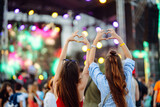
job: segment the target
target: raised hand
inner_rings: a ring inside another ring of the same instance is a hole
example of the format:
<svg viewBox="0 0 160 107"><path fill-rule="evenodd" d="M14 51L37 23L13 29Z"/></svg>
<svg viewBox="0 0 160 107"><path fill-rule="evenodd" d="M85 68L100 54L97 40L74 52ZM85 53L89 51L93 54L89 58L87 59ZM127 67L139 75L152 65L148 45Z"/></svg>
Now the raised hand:
<svg viewBox="0 0 160 107"><path fill-rule="evenodd" d="M78 41L73 38L77 36L79 37L77 33L79 32L77 31L76 31L73 33L72 34L68 39L68 41L76 41L76 42Z"/></svg>
<svg viewBox="0 0 160 107"><path fill-rule="evenodd" d="M86 44L86 45L90 43L89 42L86 37L85 37L83 33L81 34L83 35L78 38L83 38L83 40L82 41L78 41L78 42Z"/></svg>
<svg viewBox="0 0 160 107"><path fill-rule="evenodd" d="M97 34L96 39L94 39L98 41L105 40L107 39L102 37L103 35L104 34L108 34L104 32L106 31L104 30L100 30L102 31L98 31Z"/></svg>
<svg viewBox="0 0 160 107"><path fill-rule="evenodd" d="M111 35L111 37L106 38L106 40L113 39L119 39L121 37L119 36L118 35L115 31L116 30L110 29L106 30L108 31L106 34L110 33Z"/></svg>

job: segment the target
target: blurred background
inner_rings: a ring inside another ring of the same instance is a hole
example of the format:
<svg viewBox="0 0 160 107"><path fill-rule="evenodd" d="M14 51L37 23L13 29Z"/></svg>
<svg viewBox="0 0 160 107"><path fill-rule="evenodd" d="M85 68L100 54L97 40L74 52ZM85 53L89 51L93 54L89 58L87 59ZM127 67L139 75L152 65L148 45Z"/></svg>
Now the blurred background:
<svg viewBox="0 0 160 107"><path fill-rule="evenodd" d="M98 30L111 28L115 29L118 33L124 40L132 53L133 57L136 62L135 73L137 77L145 77L145 81L148 81L148 78L152 77L155 81L159 79L160 75L160 19L159 14L160 4L160 0L0 0L0 69L0 83L1 83L7 80L13 81L15 80L19 80L26 84L32 83L35 79L40 85L50 77L55 75L55 71L58 63L62 48L64 45L65 41L74 31L79 30L79 35L81 31L88 39L92 43L95 37ZM72 42L69 46L67 54L68 58L72 58L78 60L81 67L84 67L86 57L84 53L88 50L84 44L79 44ZM118 50L118 40L111 40L109 41L102 41L97 44L97 51L96 58L103 71L103 67L104 59L106 54L110 48L115 48Z"/></svg>

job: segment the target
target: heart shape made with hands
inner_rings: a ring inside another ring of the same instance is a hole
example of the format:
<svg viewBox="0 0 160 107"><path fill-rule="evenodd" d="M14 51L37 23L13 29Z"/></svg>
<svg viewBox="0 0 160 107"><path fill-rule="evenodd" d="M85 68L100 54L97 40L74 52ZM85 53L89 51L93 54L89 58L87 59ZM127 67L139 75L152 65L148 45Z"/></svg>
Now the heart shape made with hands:
<svg viewBox="0 0 160 107"><path fill-rule="evenodd" d="M84 40L83 36L76 35L74 38L76 42L81 43L82 43L83 39Z"/></svg>

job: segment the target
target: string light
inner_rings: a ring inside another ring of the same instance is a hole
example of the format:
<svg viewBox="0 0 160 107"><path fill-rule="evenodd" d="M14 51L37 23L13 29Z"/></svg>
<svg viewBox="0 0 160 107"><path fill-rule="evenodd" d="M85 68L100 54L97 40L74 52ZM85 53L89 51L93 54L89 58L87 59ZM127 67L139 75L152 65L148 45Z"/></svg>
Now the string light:
<svg viewBox="0 0 160 107"><path fill-rule="evenodd" d="M34 14L34 10L30 10L28 13L29 15L33 15Z"/></svg>
<svg viewBox="0 0 160 107"><path fill-rule="evenodd" d="M98 59L98 63L103 64L104 63L104 59L105 58L101 57Z"/></svg>
<svg viewBox="0 0 160 107"><path fill-rule="evenodd" d="M101 49L103 45L101 44L103 43L99 42L97 44L97 48L100 49Z"/></svg>
<svg viewBox="0 0 160 107"><path fill-rule="evenodd" d="M55 27L54 31L55 30L57 32L61 31L60 30L60 28L59 27Z"/></svg>
<svg viewBox="0 0 160 107"><path fill-rule="evenodd" d="M85 44L83 47L82 45L82 50L83 52L87 52L87 46Z"/></svg>
<svg viewBox="0 0 160 107"><path fill-rule="evenodd" d="M88 32L86 31L81 32L83 33L86 38L88 36Z"/></svg>
<svg viewBox="0 0 160 107"><path fill-rule="evenodd" d="M107 0L99 0L100 3L103 4L107 2Z"/></svg>
<svg viewBox="0 0 160 107"><path fill-rule="evenodd" d="M20 10L18 8L14 10L15 15L16 14L19 13Z"/></svg>
<svg viewBox="0 0 160 107"><path fill-rule="evenodd" d="M80 15L76 15L75 18L76 20L80 20L81 18L81 16Z"/></svg>
<svg viewBox="0 0 160 107"><path fill-rule="evenodd" d="M59 15L58 14L57 12L53 12L52 15L53 18L55 18Z"/></svg>

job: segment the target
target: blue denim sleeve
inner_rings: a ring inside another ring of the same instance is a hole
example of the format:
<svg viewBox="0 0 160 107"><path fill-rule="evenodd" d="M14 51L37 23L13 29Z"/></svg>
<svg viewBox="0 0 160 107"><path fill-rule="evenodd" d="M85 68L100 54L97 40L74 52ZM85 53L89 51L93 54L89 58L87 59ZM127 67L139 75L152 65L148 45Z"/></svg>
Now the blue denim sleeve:
<svg viewBox="0 0 160 107"><path fill-rule="evenodd" d="M123 61L123 67L125 76L126 76L127 87L130 91L131 86L132 74L133 69L134 70L135 65L135 61L134 61L131 59L127 58L127 59Z"/></svg>
<svg viewBox="0 0 160 107"><path fill-rule="evenodd" d="M102 90L104 87L103 83L104 85L106 81L106 79L105 75L101 72L98 65L94 62L92 64L91 63L89 67L88 71L89 69L89 74L92 79L97 86L99 90Z"/></svg>

